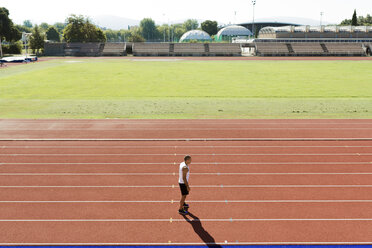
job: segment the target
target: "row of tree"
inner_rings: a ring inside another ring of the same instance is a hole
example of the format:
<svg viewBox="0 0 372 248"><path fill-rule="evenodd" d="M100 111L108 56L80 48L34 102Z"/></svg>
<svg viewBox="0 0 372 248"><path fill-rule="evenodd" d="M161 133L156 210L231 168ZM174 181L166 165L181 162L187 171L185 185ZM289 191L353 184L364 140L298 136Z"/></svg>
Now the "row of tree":
<svg viewBox="0 0 372 248"><path fill-rule="evenodd" d="M341 22L341 25L345 25L360 26L372 26L372 16L369 14L366 15L366 17L360 16L358 18L357 13L355 9L353 15L351 19L346 19Z"/></svg>
<svg viewBox="0 0 372 248"><path fill-rule="evenodd" d="M100 28L93 24L90 19L83 16L72 15L67 18L65 23L56 23L52 25L44 22L39 25L35 25L29 20L25 20L22 25L14 25L9 18L9 11L4 8L2 8L6 13L7 17L12 24L12 28L17 31L15 37L2 37L9 42L13 42L20 39L21 32L32 33L29 46L32 50L37 52L43 48L45 40L57 42L63 41L66 42L103 42L107 41L112 42L141 42L148 41L152 42L169 41L178 41L185 32L196 29L201 29L212 36L218 33L218 22L207 20L199 25L198 21L193 19L186 20L184 23L168 25L169 24L157 25L152 18L146 18L141 21L139 26L129 27L129 29L115 30Z"/></svg>
<svg viewBox="0 0 372 248"><path fill-rule="evenodd" d="M132 27L128 30L114 30L108 29L104 31L108 41L113 42L120 42L124 41L135 42L147 41L154 42L165 42L172 41L170 42L178 41L185 32L196 29L200 29L203 30L212 36L218 33L218 23L214 21L207 20L199 25L198 21L193 19L186 20L184 23L174 24L168 25L170 24L157 25L153 19L149 18L144 18L140 23L139 27Z"/></svg>

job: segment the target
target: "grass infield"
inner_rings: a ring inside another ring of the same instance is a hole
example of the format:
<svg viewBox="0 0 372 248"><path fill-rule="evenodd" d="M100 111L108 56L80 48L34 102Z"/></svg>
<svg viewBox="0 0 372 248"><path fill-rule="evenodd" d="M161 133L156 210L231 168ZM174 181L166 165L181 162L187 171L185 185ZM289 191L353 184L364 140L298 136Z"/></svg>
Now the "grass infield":
<svg viewBox="0 0 372 248"><path fill-rule="evenodd" d="M67 58L0 69L0 118L372 118L372 61L181 61L135 61L127 59L85 59Z"/></svg>

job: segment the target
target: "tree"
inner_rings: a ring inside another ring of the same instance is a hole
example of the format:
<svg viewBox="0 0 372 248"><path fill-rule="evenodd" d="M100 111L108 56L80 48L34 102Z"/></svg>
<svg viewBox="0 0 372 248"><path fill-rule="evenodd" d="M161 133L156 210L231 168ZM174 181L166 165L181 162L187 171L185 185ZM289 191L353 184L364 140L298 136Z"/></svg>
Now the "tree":
<svg viewBox="0 0 372 248"><path fill-rule="evenodd" d="M0 8L0 55L1 59L3 57L2 46L2 42L4 39L9 42L21 40L21 34L17 28L14 25L12 21L9 17L9 13L8 9L4 8Z"/></svg>
<svg viewBox="0 0 372 248"><path fill-rule="evenodd" d="M159 35L158 34L158 30L157 30L155 22L150 18L144 18L140 23L140 28L142 36L142 37L146 37L144 38L149 41L153 41L157 39Z"/></svg>
<svg viewBox="0 0 372 248"><path fill-rule="evenodd" d="M173 40L178 41L186 31L186 30L183 24L174 24L172 25L173 37L174 35Z"/></svg>
<svg viewBox="0 0 372 248"><path fill-rule="evenodd" d="M73 42L106 42L106 37L103 31L95 25L91 23L89 19L82 16L72 15L67 19L67 23L68 23L63 32L63 36L65 41L70 43Z"/></svg>
<svg viewBox="0 0 372 248"><path fill-rule="evenodd" d="M215 21L207 20L202 23L201 22L201 27L203 31L207 32L210 36L217 34L218 30L218 23Z"/></svg>
<svg viewBox="0 0 372 248"><path fill-rule="evenodd" d="M199 26L199 24L197 20L193 19L189 19L185 21L183 25L185 29L186 32L192 30L197 29Z"/></svg>
<svg viewBox="0 0 372 248"><path fill-rule="evenodd" d="M358 20L356 11L355 9L352 17L352 23L351 21L352 26L358 26Z"/></svg>
<svg viewBox="0 0 372 248"><path fill-rule="evenodd" d="M41 31L46 32L50 26L48 23L43 22L43 24L42 22L39 26L40 30L43 30Z"/></svg>
<svg viewBox="0 0 372 248"><path fill-rule="evenodd" d="M21 32L30 33L32 32L32 28L29 28L23 25L15 25L16 28Z"/></svg>
<svg viewBox="0 0 372 248"><path fill-rule="evenodd" d="M372 16L369 14L367 14L366 17L360 16L357 19L356 24L358 25L367 26L371 26L372 24ZM341 22L341 25L346 25L350 26L351 25L355 25L355 20L356 12L355 10L353 17L353 19L346 19Z"/></svg>
<svg viewBox="0 0 372 248"><path fill-rule="evenodd" d="M128 38L128 41L131 42L144 42L145 40L140 34L136 33L134 34L132 34L132 36Z"/></svg>
<svg viewBox="0 0 372 248"><path fill-rule="evenodd" d="M59 33L62 33L64 28L67 26L65 25L67 24L58 22L54 24L53 27L55 27Z"/></svg>
<svg viewBox="0 0 372 248"><path fill-rule="evenodd" d="M49 27L47 31L46 30L46 34L47 40L50 40L58 42L60 41L60 35L56 28L54 27Z"/></svg>
<svg viewBox="0 0 372 248"><path fill-rule="evenodd" d="M44 48L44 44L45 36L40 33L40 29L39 28L36 24L33 30L32 35L30 38L30 47L33 51L33 53L39 53L39 49L40 50Z"/></svg>
<svg viewBox="0 0 372 248"><path fill-rule="evenodd" d="M26 20L23 22L23 26L24 26L31 29L33 26L32 22L30 20Z"/></svg>

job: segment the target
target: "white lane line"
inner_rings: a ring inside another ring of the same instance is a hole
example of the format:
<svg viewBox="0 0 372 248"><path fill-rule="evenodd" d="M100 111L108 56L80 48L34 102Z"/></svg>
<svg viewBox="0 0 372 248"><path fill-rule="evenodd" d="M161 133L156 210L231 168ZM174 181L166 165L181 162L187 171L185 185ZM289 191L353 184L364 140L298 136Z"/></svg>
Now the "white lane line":
<svg viewBox="0 0 372 248"><path fill-rule="evenodd" d="M326 138L202 138L198 137L194 138L138 138L77 138L49 138L45 139L35 138L0 138L0 142L33 141L45 142L56 141L67 142L65 141L78 142L114 142L120 141L124 142L128 141L137 142L143 141L150 142L169 142L174 141L191 142L212 142L240 141L250 141L254 142L267 141L277 142L300 141L304 141L308 142L315 141L330 141L334 142L347 141L349 142L354 141L372 141L372 137L367 138L363 137L363 138L358 137L350 138L334 138L330 137Z"/></svg>
<svg viewBox="0 0 372 248"><path fill-rule="evenodd" d="M28 156L38 156L49 157L47 156L54 157L66 157L64 156L80 157L103 156L103 157L107 156L112 157L137 156L135 157L146 156L184 156L181 154L154 154L121 154L117 153L113 154L100 154L96 153L92 154L50 154L51 153L35 154L32 153L28 154L19 154L14 153L10 154L0 154L1 157L5 157ZM247 154L231 153L225 154L219 153L221 154L193 154L193 156L372 156L372 153L310 153L282 154L265 153L255 154Z"/></svg>
<svg viewBox="0 0 372 248"><path fill-rule="evenodd" d="M113 146L109 145L105 146L106 145L98 146L62 146L64 145L58 146L29 146L31 145L25 146L11 146L1 146L0 149L42 149L58 149L62 148L66 149L70 148L87 149L113 149L111 148L124 149L132 148L134 149L161 148L174 148L174 146L148 146L144 145L132 146ZM249 146L250 145L242 146L227 146L223 145L219 146L208 146L210 145L202 146L193 146L195 145L185 146L179 145L176 149L193 148L210 148L208 149L217 148L372 148L372 146L315 146L289 146L285 145L277 146L264 146L266 145L259 146L255 145Z"/></svg>
<svg viewBox="0 0 372 248"><path fill-rule="evenodd" d="M0 173L0 176L177 176L176 173ZM189 173L197 176L201 175L208 176L208 175L213 176L223 176L256 175L372 175L372 172L357 172L353 173Z"/></svg>
<svg viewBox="0 0 372 248"><path fill-rule="evenodd" d="M170 222L170 219L0 219L0 222ZM305 222L312 221L372 221L372 218L367 218L331 219L301 219L302 218L294 219L284 219L286 218L280 219L234 219L202 219L198 221L203 222L270 222L293 221L307 221ZM172 222L185 222L185 219L172 219Z"/></svg>
<svg viewBox="0 0 372 248"><path fill-rule="evenodd" d="M371 165L372 161L370 162L218 162L219 165L367 165L367 164ZM155 163L130 163L132 162L127 163L123 162L119 163L78 163L74 162L62 163L28 163L24 162L22 163L18 163L0 162L0 165L165 165L169 166L170 165L174 165L174 161L173 163L168 162L162 163L153 162ZM196 162L192 165L213 165L213 162Z"/></svg>
<svg viewBox="0 0 372 248"><path fill-rule="evenodd" d="M232 203L372 203L372 200L191 200L187 202L196 203L208 203L212 204L217 203L227 203L225 202ZM162 201L149 200L147 201L120 201L121 200L113 201L75 201L67 201L69 200L63 201L28 201L0 201L0 203L167 203L172 204L172 200Z"/></svg>
<svg viewBox="0 0 372 248"><path fill-rule="evenodd" d="M351 121L345 123L343 119L342 122L281 122L269 122L257 121L257 122L249 120L245 121L237 120L218 120L211 123L207 122L195 120L187 120L187 125L328 125L372 125L372 122L366 122L370 120L363 122L357 122ZM112 122L110 124L95 121L91 122L75 120L68 120L61 122L56 122L36 121L32 120L28 121L23 119L22 122L27 127L30 125L46 125L50 126L51 125L56 126L60 125L64 128L66 124L79 125L86 125L88 124L101 125L105 127L109 126L122 125L137 125L135 126L144 125L150 125L152 126L157 125L176 124L180 124L180 121L166 120L158 121L154 122L153 120L146 122L142 120L138 121L134 120L128 121L119 120L121 121L109 120ZM12 126L15 124L20 125L21 123L17 120L4 120L0 125L5 126Z"/></svg>
<svg viewBox="0 0 372 248"><path fill-rule="evenodd" d="M192 188L372 188L372 185L198 185L194 186L193 184ZM178 190L178 187L173 186L72 186L74 185L68 186L41 186L0 186L0 188L174 188Z"/></svg>
<svg viewBox="0 0 372 248"><path fill-rule="evenodd" d="M195 246L216 245L220 244L227 245L236 245L236 242L230 242L224 243L226 242L204 243L175 243L177 242L167 243L123 243L117 242L119 243L0 243L0 245L5 246L39 246L82 246L113 246L117 245L126 246L170 246L195 245ZM286 241L280 242L239 242L239 245L326 245L324 244L333 245L355 245L372 244L372 240L369 242L353 242L349 241L345 242L284 242Z"/></svg>
<svg viewBox="0 0 372 248"><path fill-rule="evenodd" d="M291 128L285 127L218 127L214 128L210 127L200 128L190 127L178 128L160 127L158 128L154 127L152 128L127 128L105 129L106 128L99 129L95 128L82 129L78 128L58 129L51 129L54 131L169 131L167 130L173 131L177 131L192 130L196 131L225 130L371 130L371 127L289 127ZM24 132L31 131L45 131L45 129L15 129L10 128L2 130L11 131L20 131Z"/></svg>

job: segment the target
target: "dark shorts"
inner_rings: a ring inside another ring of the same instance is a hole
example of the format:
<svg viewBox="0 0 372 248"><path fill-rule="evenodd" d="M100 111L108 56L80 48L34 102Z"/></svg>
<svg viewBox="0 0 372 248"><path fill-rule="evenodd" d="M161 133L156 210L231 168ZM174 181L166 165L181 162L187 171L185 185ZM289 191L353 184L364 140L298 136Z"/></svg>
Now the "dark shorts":
<svg viewBox="0 0 372 248"><path fill-rule="evenodd" d="M182 196L190 195L189 194L189 193L185 184L179 184Z"/></svg>

